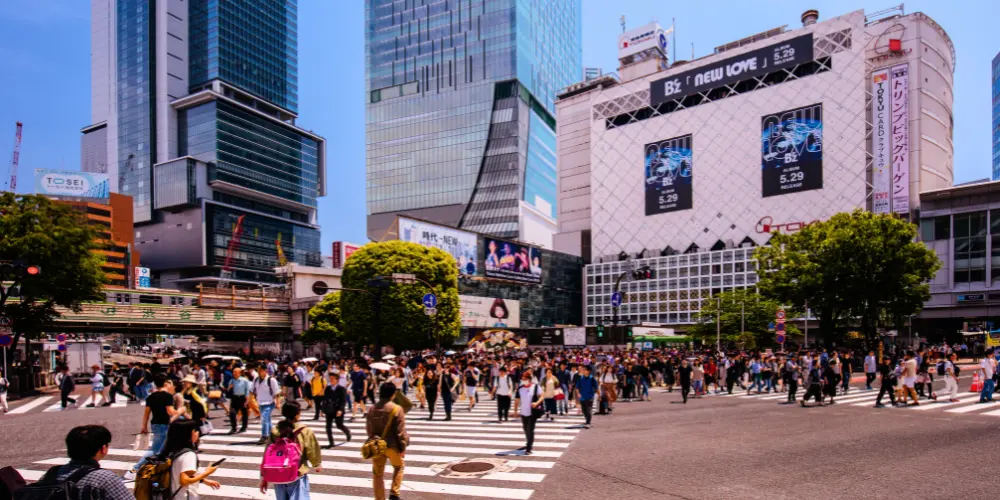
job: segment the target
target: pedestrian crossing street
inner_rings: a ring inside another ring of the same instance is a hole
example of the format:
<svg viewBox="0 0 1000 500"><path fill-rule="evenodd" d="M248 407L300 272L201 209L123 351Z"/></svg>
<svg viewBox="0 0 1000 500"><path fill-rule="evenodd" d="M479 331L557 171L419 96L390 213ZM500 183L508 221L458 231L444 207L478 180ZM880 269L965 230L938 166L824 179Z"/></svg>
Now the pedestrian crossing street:
<svg viewBox="0 0 1000 500"><path fill-rule="evenodd" d="M886 410L892 409L901 411L938 412L951 415L970 415L1000 417L1000 395L996 395L993 402L979 404L980 392L959 391L957 403L948 401L948 396L939 392L937 401L920 398L920 406L892 407L887 393L882 400ZM713 390L701 397L708 398L727 398L737 401L757 401L781 403L787 400L788 394L775 392L759 394L755 391L748 393L736 386L731 395L725 392L718 394ZM835 406L863 407L874 408L879 391L876 385L872 391L853 388L846 394L839 393L835 398ZM674 394L680 399L680 389L675 387L672 393L668 393L666 389L658 388L655 392L664 394ZM800 387L797 393L797 399L801 400L806 391ZM689 403L695 398L692 392L689 396ZM815 405L815 400L810 400L809 404ZM828 398L823 401L828 404Z"/></svg>
<svg viewBox="0 0 1000 500"><path fill-rule="evenodd" d="M13 415L26 414L36 412L40 413L62 411L61 403L59 398L54 396L42 396L18 406L10 410L6 415ZM66 411L85 411L97 409L102 407L103 399L99 398L95 407L87 407L90 401L89 396L78 395L76 398L76 404L68 404ZM127 406L127 398L120 397L108 407L103 408L123 408Z"/></svg>
<svg viewBox="0 0 1000 500"><path fill-rule="evenodd" d="M528 500L559 458L565 453L582 430L583 416L555 416L556 422L538 420L532 456L527 456L517 449L525 444L521 423L512 410L510 422L496 423L496 403L481 393L481 400L470 413L465 402L456 402L451 421L445 421L440 401L432 421L427 420L427 411L414 407L405 419L411 442L406 451L402 498L408 498L408 492L419 498L484 498ZM228 435L228 420L216 417L212 422L217 430L201 439L199 455L203 467L222 458L228 458L212 477L223 485L221 489L213 490L201 485L199 493L206 498L273 499L273 490L263 494L258 489L259 467L265 447L255 444L261 433L261 424L251 422L246 433ZM335 449L322 449L323 461L322 471L309 474L312 500L359 500L372 498L371 463L360 458L360 448L366 437L364 419L359 412L358 419L344 424L352 431L352 441L346 444L344 434L334 427ZM504 465L497 471L470 477L450 477L444 466L462 461L488 458ZM123 473L142 456L143 452L115 447L101 463L102 467ZM38 480L48 466L65 463L64 456L39 461L19 471L27 480ZM314 410L303 410L302 422L314 430L321 445L326 447L325 419L312 420ZM388 492L392 468L387 465L385 480Z"/></svg>

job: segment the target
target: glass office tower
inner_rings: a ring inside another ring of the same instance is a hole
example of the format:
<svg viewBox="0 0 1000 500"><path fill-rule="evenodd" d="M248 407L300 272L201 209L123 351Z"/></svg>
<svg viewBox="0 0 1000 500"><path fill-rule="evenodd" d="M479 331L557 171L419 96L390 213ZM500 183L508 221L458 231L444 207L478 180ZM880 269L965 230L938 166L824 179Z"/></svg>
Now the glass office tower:
<svg viewBox="0 0 1000 500"><path fill-rule="evenodd" d="M87 153L84 170L107 172L118 192L132 196L136 211L136 248L142 251L143 265L152 268L154 283L167 288L188 288L217 281L239 225L239 242L232 253L231 270L235 285L274 282L280 255L302 265L322 265L316 200L325 194L325 139L294 125L298 110L297 75L297 0L92 0L92 124L83 129L82 149Z"/></svg>
<svg viewBox="0 0 1000 500"><path fill-rule="evenodd" d="M992 153L992 176L993 180L1000 180L1000 52L992 59L992 142L993 146Z"/></svg>
<svg viewBox="0 0 1000 500"><path fill-rule="evenodd" d="M366 124L368 237L380 239L398 213L504 237L522 238L521 218L526 208L554 222L556 215L556 187L554 98L557 90L576 82L582 73L581 38L581 0L366 0L366 84L368 92Z"/></svg>

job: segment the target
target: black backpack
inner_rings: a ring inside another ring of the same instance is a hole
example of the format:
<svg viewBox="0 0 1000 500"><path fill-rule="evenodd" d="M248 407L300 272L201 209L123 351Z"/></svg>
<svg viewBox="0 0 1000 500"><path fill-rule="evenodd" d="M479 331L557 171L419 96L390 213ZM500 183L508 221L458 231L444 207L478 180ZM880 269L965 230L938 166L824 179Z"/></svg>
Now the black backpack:
<svg viewBox="0 0 1000 500"><path fill-rule="evenodd" d="M21 488L15 491L13 495L13 500L75 500L81 498L79 489L77 485L85 476L99 468L84 466L75 471L63 481L56 481L58 470L61 466L54 466L48 470L38 482Z"/></svg>
<svg viewBox="0 0 1000 500"><path fill-rule="evenodd" d="M940 376L945 376L946 374L945 362L941 362L937 364L937 375Z"/></svg>

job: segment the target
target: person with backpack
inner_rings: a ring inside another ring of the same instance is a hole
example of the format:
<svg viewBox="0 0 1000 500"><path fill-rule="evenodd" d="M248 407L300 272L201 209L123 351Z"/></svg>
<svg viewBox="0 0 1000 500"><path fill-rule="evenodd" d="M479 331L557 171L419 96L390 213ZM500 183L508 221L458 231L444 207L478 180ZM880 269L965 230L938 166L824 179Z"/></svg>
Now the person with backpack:
<svg viewBox="0 0 1000 500"><path fill-rule="evenodd" d="M390 381L380 386L378 392L378 400L366 417L366 431L369 441L378 438L384 440L385 447L384 452L372 457L374 500L385 500L385 489L383 477L387 460L393 467L393 472L389 500L398 500L403 478L405 451L409 443L409 437L406 431L405 420L405 413L401 407L392 402L397 389Z"/></svg>
<svg viewBox="0 0 1000 500"><path fill-rule="evenodd" d="M87 425L73 428L65 438L66 449L70 460L67 464L55 466L49 469L38 482L23 487L15 491L13 496L14 500L44 500L56 498L71 500L89 500L93 499L112 500L135 500L135 496L123 483L122 478L110 470L100 468L100 462L109 452L112 435L108 428L98 425Z"/></svg>
<svg viewBox="0 0 1000 500"><path fill-rule="evenodd" d="M808 385L806 393L800 403L801 407L806 407L806 403L810 398L814 398L817 403L822 407L822 390L823 376L820 365L819 355L814 355L813 362L807 371L806 382Z"/></svg>
<svg viewBox="0 0 1000 500"><path fill-rule="evenodd" d="M153 379L157 389L145 399L144 412L141 425L140 434L149 434L150 429L152 430L151 447L132 468L125 472L125 480L133 480L136 473L148 458L160 453L166 442L171 419L183 413L175 407L175 389L172 381L167 378L165 374L159 372Z"/></svg>
<svg viewBox="0 0 1000 500"><path fill-rule="evenodd" d="M217 470L215 464L209 466L202 472L198 473L198 462L197 449L200 436L200 428L197 422L189 420L178 420L169 425L166 441L161 451L147 462L138 472L135 487L136 498L140 500L196 500L200 498L198 485L203 484L217 491L221 487L220 483L208 478Z"/></svg>
<svg viewBox="0 0 1000 500"><path fill-rule="evenodd" d="M103 402L102 406L110 406L110 403L103 394L106 383L106 377L100 366L95 364L91 367L92 375L90 379L91 383L91 391L90 402L85 406L88 408L92 408L96 407L97 399L100 396Z"/></svg>
<svg viewBox="0 0 1000 500"><path fill-rule="evenodd" d="M538 385L533 382L531 369L522 373L521 378L522 382L517 391L515 399L515 406L521 419L526 441L526 446L521 448L526 456L532 455L532 448L534 441L534 437L537 420L545 414L545 410L542 406L544 402L543 394Z"/></svg>
<svg viewBox="0 0 1000 500"><path fill-rule="evenodd" d="M882 358L882 363L878 366L878 370L881 376L881 384L874 408L883 408L886 406L881 402L884 395L888 393L892 406L896 406L895 387L897 383L897 378L894 370L892 367L890 358L887 356Z"/></svg>
<svg viewBox="0 0 1000 500"><path fill-rule="evenodd" d="M949 402L959 402L958 397L958 392L957 375L955 369L955 363L956 355L953 353L944 358L944 356L937 365L938 375L943 379L945 386L942 394L947 395Z"/></svg>
<svg viewBox="0 0 1000 500"><path fill-rule="evenodd" d="M329 384L326 385L324 394L317 397L317 408L322 408L326 418L326 432L328 440L328 444L327 448L331 449L335 446L332 434L332 426L335 421L336 427L346 435L346 441L351 442L351 433L344 423L344 411L346 406L347 394L347 389L339 384L340 374L335 372L329 374Z"/></svg>
<svg viewBox="0 0 1000 500"><path fill-rule="evenodd" d="M577 393L580 407L585 418L584 428L588 430L591 426L594 399L599 389L599 385L597 381L591 374L591 369L590 365L584 365L580 367L580 375L574 386Z"/></svg>
<svg viewBox="0 0 1000 500"><path fill-rule="evenodd" d="M498 419L497 423L508 421L509 412L511 404L511 397L517 388L513 378L509 375L506 366L501 366L496 380L492 382L492 390L491 397L496 399Z"/></svg>
<svg viewBox="0 0 1000 500"><path fill-rule="evenodd" d="M262 434L258 444L265 444L271 434L272 426L271 416L281 392L277 380L268 374L266 366L261 365L257 367L258 373L258 378L252 383L252 392L258 403L260 414L261 430Z"/></svg>
<svg viewBox="0 0 1000 500"><path fill-rule="evenodd" d="M322 472L321 449L313 430L299 421L301 416L301 406L296 402L286 402L280 411L285 419L279 422L269 438L261 468L260 492L265 494L269 485L273 483L277 500L303 500L309 498L309 479L310 463L315 472Z"/></svg>

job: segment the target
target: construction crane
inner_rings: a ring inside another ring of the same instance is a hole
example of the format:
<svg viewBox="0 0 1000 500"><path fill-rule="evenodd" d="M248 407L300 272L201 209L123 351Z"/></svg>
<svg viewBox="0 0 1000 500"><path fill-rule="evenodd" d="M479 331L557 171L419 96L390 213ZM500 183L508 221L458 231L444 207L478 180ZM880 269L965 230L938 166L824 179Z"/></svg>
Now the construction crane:
<svg viewBox="0 0 1000 500"><path fill-rule="evenodd" d="M220 278L217 284L217 289L223 289L228 287L232 277L232 262L234 253L236 248L239 244L242 233L242 225L245 215L240 215L237 219L226 253L223 267L220 273Z"/></svg>
<svg viewBox="0 0 1000 500"><path fill-rule="evenodd" d="M125 183L126 173L133 171L133 164L134 154L129 154L127 158L124 166L119 174L119 182L117 188L118 193L123 193L123 187ZM106 172L106 165L105 170Z"/></svg>
<svg viewBox="0 0 1000 500"><path fill-rule="evenodd" d="M16 191L17 177L17 173L19 162L19 155L22 136L22 129L23 127L22 122L16 122L15 140L12 157L12 161L10 166L9 189L12 193Z"/></svg>

